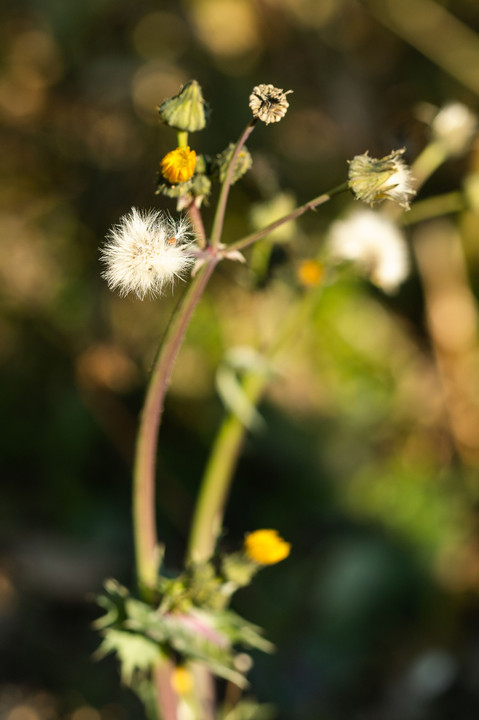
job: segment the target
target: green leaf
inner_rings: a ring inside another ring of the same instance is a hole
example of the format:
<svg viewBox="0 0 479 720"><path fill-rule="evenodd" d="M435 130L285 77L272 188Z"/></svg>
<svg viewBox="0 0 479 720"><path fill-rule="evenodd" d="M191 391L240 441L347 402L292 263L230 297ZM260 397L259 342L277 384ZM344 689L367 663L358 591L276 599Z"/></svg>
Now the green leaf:
<svg viewBox="0 0 479 720"><path fill-rule="evenodd" d="M154 664L164 657L157 643L147 638L137 634L113 629L105 631L104 639L97 651L96 656L101 658L113 652L116 653L121 664L121 678L124 683L131 686L133 680L133 676L136 671L144 672L148 672Z"/></svg>

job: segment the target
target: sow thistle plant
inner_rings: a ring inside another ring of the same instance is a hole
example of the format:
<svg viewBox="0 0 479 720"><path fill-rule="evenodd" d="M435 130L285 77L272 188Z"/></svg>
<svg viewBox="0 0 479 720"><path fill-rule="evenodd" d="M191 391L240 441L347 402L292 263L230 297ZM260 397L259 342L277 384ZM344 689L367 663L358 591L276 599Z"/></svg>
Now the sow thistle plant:
<svg viewBox="0 0 479 720"><path fill-rule="evenodd" d="M390 199L406 210L415 192L411 173L403 159L404 150L395 150L382 159L371 158L367 152L350 160L347 180L341 185L306 202L261 229L225 245L223 241L223 227L230 189L250 168L253 162L245 143L259 122L270 126L282 120L289 108L289 93L268 83L255 86L248 100L252 116L237 141L209 156L196 153L191 134L204 129L211 113L197 81L189 81L175 97L167 99L158 107L161 121L176 132L175 146L160 160L157 193L177 200L177 217L160 210L131 209L108 234L101 251L104 277L111 289L123 295L157 296L188 283L180 302L170 321L153 368L139 424L133 478L133 512L137 589L133 592L113 580L106 581L104 594L97 600L106 613L96 622L102 637L99 656L114 652L120 661L122 679L142 697L150 717L168 720L217 717L211 709L211 676L222 678L240 688L247 687L247 674L252 662L245 650L273 650L260 629L230 610L231 598L239 588L247 586L261 569L286 559L292 547L275 529L259 529L245 534L243 546L230 554L222 554L217 546L227 497L245 429L244 413L236 415L233 406L215 441L199 493L190 534L184 568L174 575L165 566L165 549L158 540L155 513L156 460L158 436L165 397L172 369L194 311L217 265L225 260L245 262L243 251L262 240L279 227L328 202L334 196L347 191L371 207ZM383 290L394 291L407 274L408 263L401 233L393 222L366 208L332 225L328 241L330 262L355 261ZM252 358L241 387L242 399L254 410L270 375ZM316 257L305 258L298 270L298 279L305 292L321 286L326 268ZM220 187L213 223L207 232L200 210L216 182ZM271 362L297 329L299 317L293 314L270 349ZM250 702L221 710L223 718L260 717L260 711Z"/></svg>

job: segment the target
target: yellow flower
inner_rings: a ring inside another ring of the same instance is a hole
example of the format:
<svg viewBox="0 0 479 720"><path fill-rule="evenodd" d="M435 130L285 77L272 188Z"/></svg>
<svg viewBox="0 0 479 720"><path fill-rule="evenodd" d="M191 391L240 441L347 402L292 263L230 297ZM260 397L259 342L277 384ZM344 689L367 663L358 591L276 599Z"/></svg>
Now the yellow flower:
<svg viewBox="0 0 479 720"><path fill-rule="evenodd" d="M196 166L196 153L188 147L179 147L167 154L161 161L161 170L162 174L171 184L175 184L187 181L192 177Z"/></svg>
<svg viewBox="0 0 479 720"><path fill-rule="evenodd" d="M319 285L323 276L323 266L317 261L313 259L303 260L297 271L297 276L300 283L305 287L313 287Z"/></svg>
<svg viewBox="0 0 479 720"><path fill-rule="evenodd" d="M278 563L289 556L291 545L281 538L276 530L270 529L261 529L248 534L245 539L244 548L247 556L256 563L266 565Z"/></svg>
<svg viewBox="0 0 479 720"><path fill-rule="evenodd" d="M171 681L173 689L178 695L182 696L190 694L193 688L193 679L189 670L184 666L177 666L172 670Z"/></svg>

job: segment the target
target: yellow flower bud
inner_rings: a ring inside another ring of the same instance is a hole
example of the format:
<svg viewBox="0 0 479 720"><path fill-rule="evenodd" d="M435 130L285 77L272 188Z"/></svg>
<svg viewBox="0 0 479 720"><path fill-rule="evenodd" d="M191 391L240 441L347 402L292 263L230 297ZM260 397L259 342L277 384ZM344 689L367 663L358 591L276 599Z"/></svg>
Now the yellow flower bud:
<svg viewBox="0 0 479 720"><path fill-rule="evenodd" d="M173 185L187 181L193 176L196 165L196 153L188 147L179 147L169 153L161 160L161 171L163 176Z"/></svg>
<svg viewBox="0 0 479 720"><path fill-rule="evenodd" d="M247 556L256 563L264 565L274 564L279 562L289 556L291 545L281 538L276 530L270 529L261 529L248 534L245 539L244 548Z"/></svg>
<svg viewBox="0 0 479 720"><path fill-rule="evenodd" d="M173 689L178 695L182 696L190 694L193 689L193 679L189 670L184 666L177 666L172 670L171 681Z"/></svg>
<svg viewBox="0 0 479 720"><path fill-rule="evenodd" d="M323 266L317 260L311 259L307 259L301 263L297 271L297 276L300 283L305 287L313 287L319 285L323 276Z"/></svg>

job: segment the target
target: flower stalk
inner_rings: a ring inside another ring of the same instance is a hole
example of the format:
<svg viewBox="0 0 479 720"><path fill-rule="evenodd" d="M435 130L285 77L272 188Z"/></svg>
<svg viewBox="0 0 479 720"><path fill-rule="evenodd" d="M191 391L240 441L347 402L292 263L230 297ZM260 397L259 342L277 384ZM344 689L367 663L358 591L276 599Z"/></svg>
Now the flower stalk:
<svg viewBox="0 0 479 720"><path fill-rule="evenodd" d="M253 118L248 124L237 142L227 171L226 176L221 188L215 215L211 234L210 243L213 248L217 248L220 242L224 221L225 212L230 188L232 183L233 175L236 162L241 149L254 129L257 119Z"/></svg>
<svg viewBox="0 0 479 720"><path fill-rule="evenodd" d="M242 423L233 413L229 413L223 423L214 443L201 485L200 493L196 505L188 546L186 559L187 563L201 563L207 561L212 555L220 532L227 498L229 493L234 468L238 460L245 434L245 429ZM251 405L257 405L263 391L266 381L264 376L254 372L250 372L243 381L243 390Z"/></svg>
<svg viewBox="0 0 479 720"><path fill-rule="evenodd" d="M212 257L202 267L192 282L170 323L153 368L140 421L136 447L133 481L133 511L135 552L138 582L140 590L144 597L150 596L156 583L158 569L159 553L156 524L155 479L157 439L165 397L174 364L194 310L218 261Z"/></svg>
<svg viewBox="0 0 479 720"><path fill-rule="evenodd" d="M329 201L332 197L348 190L350 184L346 182L329 191L303 204L287 215L273 222L264 228L233 243L227 246L228 251L240 251L261 239L277 228L286 223L294 220L310 210L313 210Z"/></svg>

